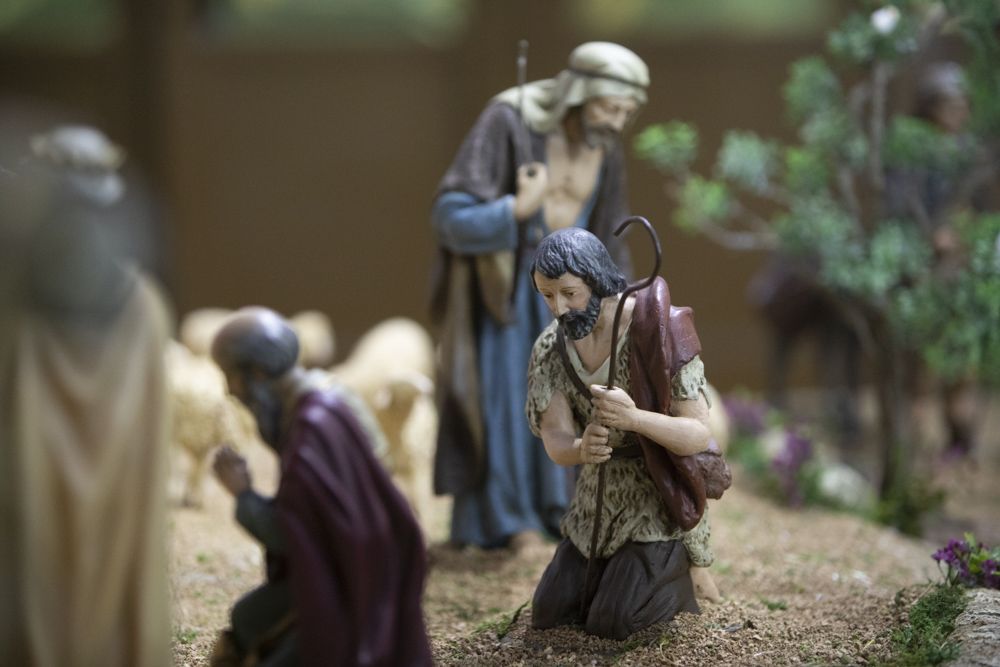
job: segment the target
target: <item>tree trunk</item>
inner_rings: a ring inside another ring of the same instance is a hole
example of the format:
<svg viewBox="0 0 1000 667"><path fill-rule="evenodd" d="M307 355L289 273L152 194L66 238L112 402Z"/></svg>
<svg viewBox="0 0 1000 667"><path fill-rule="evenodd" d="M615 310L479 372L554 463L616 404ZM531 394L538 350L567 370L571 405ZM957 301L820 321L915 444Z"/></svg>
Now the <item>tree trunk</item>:
<svg viewBox="0 0 1000 667"><path fill-rule="evenodd" d="M879 432L881 444L881 477L879 486L880 498L884 500L894 493L907 486L911 471L910 457L908 451L910 437L904 414L908 402L904 397L903 376L903 350L891 328L891 324L882 316L877 316L872 326L878 357L876 364L877 374L876 379L879 407Z"/></svg>

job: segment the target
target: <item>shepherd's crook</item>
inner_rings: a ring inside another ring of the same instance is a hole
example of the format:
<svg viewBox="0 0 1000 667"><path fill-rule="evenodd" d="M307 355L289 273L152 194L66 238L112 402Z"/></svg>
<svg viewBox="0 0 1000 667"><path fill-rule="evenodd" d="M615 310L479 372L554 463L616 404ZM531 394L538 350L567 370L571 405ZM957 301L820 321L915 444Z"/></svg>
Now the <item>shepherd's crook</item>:
<svg viewBox="0 0 1000 667"><path fill-rule="evenodd" d="M647 278L629 285L622 292L614 314L607 384L607 390L614 389L614 380L617 369L617 349L620 321L627 297L633 293L649 286L654 282L660 271L662 253L660 243L655 231L647 219L641 216L632 216L621 223L613 235L620 236L629 225L637 222L643 225L653 241L655 254L655 265L653 271ZM603 506L603 499L606 483L606 464L598 464L598 478L595 503L595 513L581 605L581 616L586 611L587 599L593 572L593 562L596 555L602 520Z"/></svg>
<svg viewBox="0 0 1000 667"><path fill-rule="evenodd" d="M525 112L525 90L527 75L527 58L529 43L526 39L521 39L519 43L517 62L518 110L521 121L522 134L519 138L521 145L520 150L521 154L520 158L525 165L534 162L529 128ZM534 168L529 168L529 176L534 176Z"/></svg>

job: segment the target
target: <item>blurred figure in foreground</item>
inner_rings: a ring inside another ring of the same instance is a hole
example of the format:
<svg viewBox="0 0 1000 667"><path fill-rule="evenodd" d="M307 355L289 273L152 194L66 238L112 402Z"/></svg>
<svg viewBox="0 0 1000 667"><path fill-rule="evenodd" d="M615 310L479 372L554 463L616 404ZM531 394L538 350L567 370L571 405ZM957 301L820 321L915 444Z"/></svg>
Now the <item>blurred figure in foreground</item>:
<svg viewBox="0 0 1000 667"><path fill-rule="evenodd" d="M117 170L123 155L104 135L88 127L61 127L32 140L33 159L0 174L0 382L0 606L0 640L6 664L62 667L100 665L130 667L170 664L170 633L165 548L165 382L162 362L168 321L161 297L146 277L118 260L115 241L104 221L124 192Z"/></svg>
<svg viewBox="0 0 1000 667"><path fill-rule="evenodd" d="M420 605L426 568L423 538L412 512L376 458L365 432L349 405L329 385L324 371L308 371L297 362L300 344L288 321L266 308L246 308L233 315L220 330L212 344L212 356L225 375L229 391L251 410L263 439L280 456L281 481L275 498L265 498L254 491L245 460L226 446L216 456L214 467L221 484L236 498L236 520L266 547L267 581L240 599L232 610L232 632L224 632L213 657L213 665L246 664L248 657L255 665L379 665L387 667L431 665L431 656Z"/></svg>

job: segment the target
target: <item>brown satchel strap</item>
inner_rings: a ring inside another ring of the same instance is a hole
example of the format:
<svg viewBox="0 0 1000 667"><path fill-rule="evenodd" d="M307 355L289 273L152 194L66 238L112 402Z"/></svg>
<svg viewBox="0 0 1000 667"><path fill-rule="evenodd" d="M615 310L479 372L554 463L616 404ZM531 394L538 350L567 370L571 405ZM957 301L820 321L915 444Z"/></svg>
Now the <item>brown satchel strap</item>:
<svg viewBox="0 0 1000 667"><path fill-rule="evenodd" d="M557 337L556 346L561 360L564 366L566 372L573 385L582 396L589 400L591 395L589 388L585 385L576 372L570 359L567 348L565 335L562 327L557 325Z"/></svg>

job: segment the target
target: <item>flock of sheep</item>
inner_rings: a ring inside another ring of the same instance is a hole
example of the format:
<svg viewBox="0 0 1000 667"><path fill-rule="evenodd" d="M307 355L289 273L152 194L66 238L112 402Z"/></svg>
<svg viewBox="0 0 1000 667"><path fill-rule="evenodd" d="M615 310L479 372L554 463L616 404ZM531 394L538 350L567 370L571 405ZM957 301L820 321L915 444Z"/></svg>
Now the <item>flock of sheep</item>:
<svg viewBox="0 0 1000 667"><path fill-rule="evenodd" d="M391 318L376 325L360 339L345 362L331 367L335 348L334 332L327 317L315 311L305 311L289 319L300 338L300 361L308 368L327 370L330 385L354 407L371 438L375 452L413 508L426 532L431 513L432 491L431 478L433 448L438 418L433 397L434 348L429 335L417 322L404 318ZM218 309L199 309L186 316L178 329L178 341L171 341L165 356L170 387L173 443L188 453L192 461L184 484L183 505L200 508L203 501L203 488L213 449L224 443L239 447L260 441L252 416L237 400L228 395L223 374L210 358L210 343L229 311Z"/></svg>

